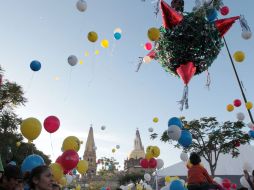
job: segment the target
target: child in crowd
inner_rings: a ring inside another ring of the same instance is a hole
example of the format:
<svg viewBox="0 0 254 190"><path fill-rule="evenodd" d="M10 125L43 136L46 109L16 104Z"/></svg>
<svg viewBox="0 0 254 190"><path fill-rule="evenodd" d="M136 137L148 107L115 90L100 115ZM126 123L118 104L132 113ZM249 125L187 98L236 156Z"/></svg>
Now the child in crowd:
<svg viewBox="0 0 254 190"><path fill-rule="evenodd" d="M213 180L209 175L206 169L200 165L201 159L199 155L197 153L193 152L194 153L191 153L189 160L192 165L193 166L189 168L188 173L188 179L187 177L188 187L187 185L188 190L200 190L217 189L221 190L223 189L220 185L213 181Z"/></svg>

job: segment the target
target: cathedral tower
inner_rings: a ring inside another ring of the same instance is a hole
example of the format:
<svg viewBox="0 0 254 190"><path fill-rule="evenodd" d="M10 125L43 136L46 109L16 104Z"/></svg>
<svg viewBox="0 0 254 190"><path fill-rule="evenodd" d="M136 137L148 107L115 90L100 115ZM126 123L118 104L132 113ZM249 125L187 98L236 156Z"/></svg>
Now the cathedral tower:
<svg viewBox="0 0 254 190"><path fill-rule="evenodd" d="M87 173L87 177L90 178L91 178L96 175L97 164L96 163L96 148L94 140L93 130L92 125L91 125L87 139L85 150L83 157L83 159L88 161L89 164Z"/></svg>

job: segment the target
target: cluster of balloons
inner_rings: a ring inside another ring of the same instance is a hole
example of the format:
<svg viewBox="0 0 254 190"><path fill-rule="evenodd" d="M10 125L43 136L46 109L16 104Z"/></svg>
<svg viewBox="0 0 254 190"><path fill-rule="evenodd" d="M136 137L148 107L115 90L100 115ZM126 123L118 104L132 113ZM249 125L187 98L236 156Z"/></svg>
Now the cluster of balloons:
<svg viewBox="0 0 254 190"><path fill-rule="evenodd" d="M237 185L236 184L231 182L229 179L225 178L223 179L219 177L215 177L213 180L217 183L221 185L223 188L228 189L237 189Z"/></svg>
<svg viewBox="0 0 254 190"><path fill-rule="evenodd" d="M62 150L64 152L57 158L55 162L50 165L50 167L52 170L53 176L55 180L61 184L72 180L70 176L68 179L67 175L64 178L64 174L66 174L70 173L75 174L77 170L80 174L85 174L88 169L88 162L85 160L80 160L77 152L79 151L81 142L77 137L73 136L69 136L64 139L62 146Z"/></svg>
<svg viewBox="0 0 254 190"><path fill-rule="evenodd" d="M76 8L81 12L84 12L87 8L87 4L85 0L78 0L76 4Z"/></svg>
<svg viewBox="0 0 254 190"><path fill-rule="evenodd" d="M166 176L165 179L165 186L160 189L163 190L188 190L185 187L185 181L176 176L174 177Z"/></svg>
<svg viewBox="0 0 254 190"><path fill-rule="evenodd" d="M169 119L168 124L168 137L173 140L178 141L179 144L185 148L186 148L191 145L192 141L192 136L190 132L186 129L184 128L182 123L180 119L176 117L173 117Z"/></svg>
<svg viewBox="0 0 254 190"><path fill-rule="evenodd" d="M233 104L228 104L226 108L228 112L232 112L235 108L235 107L239 107L243 104L242 103L240 99L235 99L233 102ZM243 121L245 117L243 113L242 112L238 112L236 116L239 121ZM248 110L252 109L253 107L253 103L249 101L245 104L245 105Z"/></svg>
<svg viewBox="0 0 254 190"><path fill-rule="evenodd" d="M164 163L162 159L154 159L158 157L159 157L160 153L160 151L159 147L155 146L148 146L146 150L146 153L145 158L141 159L140 162L140 166L143 168L154 168L161 169L164 165Z"/></svg>
<svg viewBox="0 0 254 190"><path fill-rule="evenodd" d="M240 51L236 51L233 56L236 62L243 62L245 58L245 56L244 52Z"/></svg>
<svg viewBox="0 0 254 190"><path fill-rule="evenodd" d="M120 40L122 36L122 30L120 28L116 28L114 31L114 36L115 40Z"/></svg>

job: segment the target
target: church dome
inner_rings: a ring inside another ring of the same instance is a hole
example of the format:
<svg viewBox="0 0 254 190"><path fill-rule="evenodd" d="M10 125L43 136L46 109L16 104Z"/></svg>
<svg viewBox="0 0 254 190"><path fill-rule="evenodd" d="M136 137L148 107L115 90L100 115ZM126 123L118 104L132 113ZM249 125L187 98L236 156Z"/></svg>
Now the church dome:
<svg viewBox="0 0 254 190"><path fill-rule="evenodd" d="M131 151L131 153L129 155L128 159L134 158L133 159L145 158L145 154L144 150L135 150Z"/></svg>

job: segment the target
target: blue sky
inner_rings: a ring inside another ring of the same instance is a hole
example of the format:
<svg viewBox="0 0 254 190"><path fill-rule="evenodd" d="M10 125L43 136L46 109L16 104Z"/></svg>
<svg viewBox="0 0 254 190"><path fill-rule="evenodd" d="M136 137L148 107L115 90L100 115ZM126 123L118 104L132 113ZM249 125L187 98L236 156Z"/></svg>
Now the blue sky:
<svg viewBox="0 0 254 190"><path fill-rule="evenodd" d="M167 127L167 122L170 117L183 115L188 119L199 118L203 116L215 116L221 121L236 120L236 113L240 111L246 114L246 123L250 122L247 113L243 106L230 113L224 108L236 98L242 98L232 67L225 48L221 52L210 68L212 82L210 91L205 88L206 77L205 73L194 77L189 84L189 100L190 108L181 112L176 102L182 97L183 84L181 80L165 72L157 61L153 61L149 64L143 64L139 72L135 72L139 57L147 54L142 45L148 41L147 30L151 27L161 27L161 16L155 17L154 12L154 4L149 0L144 1L136 0L109 0L105 1L99 0L87 1L88 9L82 13L75 8L76 0L24 0L22 1L3 1L0 8L1 33L0 38L0 55L1 65L6 71L5 75L9 80L14 81L23 86L28 102L25 107L17 108L17 112L22 118L35 117L42 122L48 115L56 115L61 121L60 129L55 133L51 135L52 139L53 149L51 149L50 135L44 130L34 142L41 150L55 158L61 154L61 145L65 136L75 135L85 142L90 125L93 123L98 157L105 156L114 156L121 164L133 147L133 143L136 128L139 128L144 146L155 145L161 147L161 157L167 166L179 161L180 150L174 149L172 145L162 143L158 140L150 141L148 128L153 127L157 133L162 133ZM238 50L245 52L246 58L244 62L236 65L237 70L246 90L246 95L250 101L254 101L253 76L254 67L252 62L254 56L252 52L254 48L253 39L245 40L241 38L241 27L237 21L225 36L232 53ZM254 26L253 15L253 0L235 1L224 0L224 4L230 7L230 12L227 17L244 14L250 27ZM87 40L86 36L89 31L96 31L100 39L93 45ZM68 56L74 54L84 63L71 67L67 62ZM31 60L39 60L42 64L41 70L35 73L29 69ZM113 37L113 30L119 26L122 30L122 39L116 42ZM109 49L103 49L100 45L101 39L109 39ZM187 11L190 11L194 4L194 0L185 1ZM118 144L122 147L113 155L110 150ZM159 122L155 124L151 121L155 116L159 118ZM83 157L84 144L78 154ZM100 130L101 124L107 127L105 131ZM94 55L94 50L99 50L99 55ZM85 56L85 52L89 52L89 56Z"/></svg>

